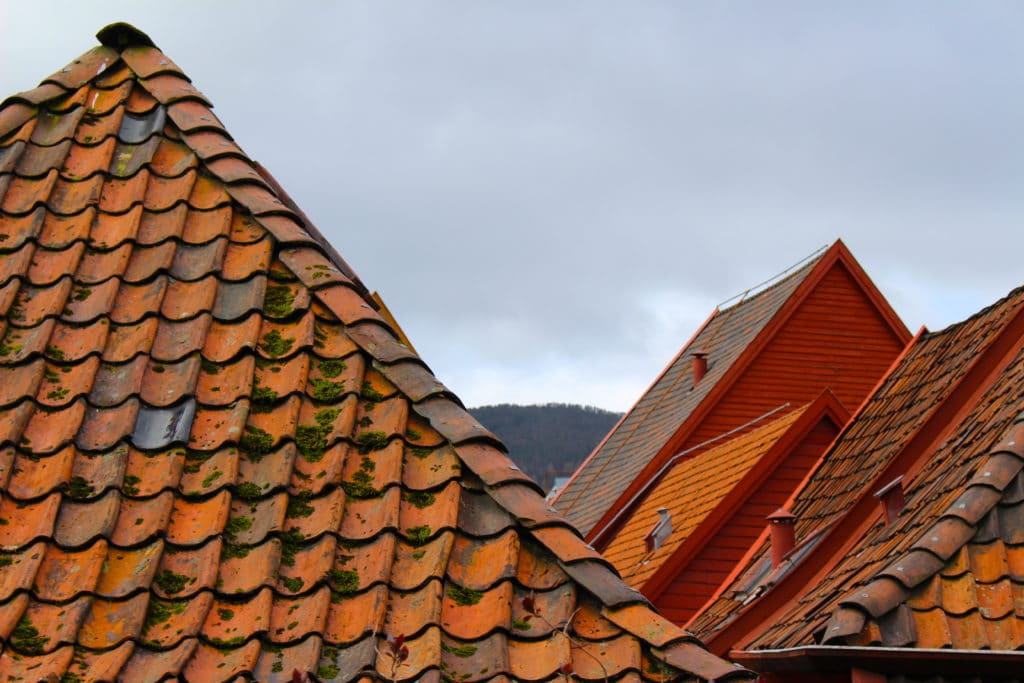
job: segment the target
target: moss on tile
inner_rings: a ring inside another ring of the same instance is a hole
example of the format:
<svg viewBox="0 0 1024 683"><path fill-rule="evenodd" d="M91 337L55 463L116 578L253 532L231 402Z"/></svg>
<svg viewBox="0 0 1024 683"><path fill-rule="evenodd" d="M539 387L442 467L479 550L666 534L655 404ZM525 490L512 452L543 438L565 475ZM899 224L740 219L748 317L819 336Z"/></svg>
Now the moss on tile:
<svg viewBox="0 0 1024 683"><path fill-rule="evenodd" d="M326 680L332 680L338 677L341 668L334 664L325 664L318 667L317 674L316 674L319 679Z"/></svg>
<svg viewBox="0 0 1024 683"><path fill-rule="evenodd" d="M264 301L263 311L271 317L282 318L287 316L292 313L295 296L290 287L286 285L269 285L266 290Z"/></svg>
<svg viewBox="0 0 1024 683"><path fill-rule="evenodd" d="M236 487L236 494L238 498L245 500L252 500L258 498L262 492L259 486L252 482L243 482Z"/></svg>
<svg viewBox="0 0 1024 683"><path fill-rule="evenodd" d="M311 463L318 462L323 458L327 445L326 432L320 425L300 425L296 427L295 440L296 447L304 460Z"/></svg>
<svg viewBox="0 0 1024 683"><path fill-rule="evenodd" d="M221 620L225 621L229 621L233 619L236 613L232 610L227 608L220 608L216 611Z"/></svg>
<svg viewBox="0 0 1024 683"><path fill-rule="evenodd" d="M67 388L59 387L51 391L46 395L47 399L56 401L64 398L68 395L69 391Z"/></svg>
<svg viewBox="0 0 1024 683"><path fill-rule="evenodd" d="M293 593L298 593L304 587L304 580L300 577L281 577L280 581L286 589Z"/></svg>
<svg viewBox="0 0 1024 683"><path fill-rule="evenodd" d="M433 451L433 449L424 447L413 447L408 449L410 454L418 458L425 458L430 455Z"/></svg>
<svg viewBox="0 0 1024 683"><path fill-rule="evenodd" d="M220 370L220 366L216 363L207 359L203 358L201 361L201 367L202 371L208 374L213 375L218 374Z"/></svg>
<svg viewBox="0 0 1024 683"><path fill-rule="evenodd" d="M15 650L25 654L34 655L39 655L43 654L46 646L50 639L41 635L37 628L33 625L28 615L24 614L9 636L9 641Z"/></svg>
<svg viewBox="0 0 1024 683"><path fill-rule="evenodd" d="M286 338L282 336L278 330L272 330L262 337L260 347L269 357L276 358L282 356L290 351L295 342L295 338Z"/></svg>
<svg viewBox="0 0 1024 683"><path fill-rule="evenodd" d="M251 394L251 411L258 413L266 413L271 411L274 402L278 399L278 394L272 389L268 387L257 386L253 386Z"/></svg>
<svg viewBox="0 0 1024 683"><path fill-rule="evenodd" d="M358 590L359 584L359 576L357 571L353 570L330 569L328 573L327 577L332 593L332 602L339 602L341 598L352 595Z"/></svg>
<svg viewBox="0 0 1024 683"><path fill-rule="evenodd" d="M132 496L138 495L139 491L138 484L141 483L141 478L132 474L126 474L123 479L121 490L124 494Z"/></svg>
<svg viewBox="0 0 1024 683"><path fill-rule="evenodd" d="M240 440L239 444L242 449L246 451L252 460L257 461L270 452L273 445L273 436L261 428L250 425L245 425L244 434Z"/></svg>
<svg viewBox="0 0 1024 683"><path fill-rule="evenodd" d="M407 528L405 531L408 542L415 546L421 545L427 542L431 534L431 528L427 525L418 526Z"/></svg>
<svg viewBox="0 0 1024 683"><path fill-rule="evenodd" d="M254 521L251 517L243 516L229 518L225 526L223 534L226 538L233 539L238 534L252 528Z"/></svg>
<svg viewBox="0 0 1024 683"><path fill-rule="evenodd" d="M194 474L199 472L203 463L210 459L214 453L190 450L185 453L185 459L184 472L188 474Z"/></svg>
<svg viewBox="0 0 1024 683"><path fill-rule="evenodd" d="M309 494L304 495L299 495L291 497L287 505L286 518L303 518L310 517L315 511L315 507L309 504Z"/></svg>
<svg viewBox="0 0 1024 683"><path fill-rule="evenodd" d="M320 372L324 377L333 379L347 369L347 365L342 359L327 359L319 362L317 366Z"/></svg>
<svg viewBox="0 0 1024 683"><path fill-rule="evenodd" d="M407 429L406 434L407 438L412 441L416 441L422 438L422 434L418 431L414 429Z"/></svg>
<svg viewBox="0 0 1024 683"><path fill-rule="evenodd" d="M90 497L94 492L94 487L84 478L76 475L71 478L68 484L68 492L71 497L78 499L82 499Z"/></svg>
<svg viewBox="0 0 1024 683"><path fill-rule="evenodd" d="M511 623L513 629L520 631L527 631L531 629L531 625L529 621L524 619L513 619Z"/></svg>
<svg viewBox="0 0 1024 683"><path fill-rule="evenodd" d="M178 593L185 589L188 585L195 583L196 579L186 575L178 574L166 569L154 577L154 582L161 590L165 595L173 595Z"/></svg>
<svg viewBox="0 0 1024 683"><path fill-rule="evenodd" d="M294 528L281 534L280 538L281 544L281 564L289 567L294 566L296 553L302 548L302 543L306 536Z"/></svg>
<svg viewBox="0 0 1024 683"><path fill-rule="evenodd" d="M334 381L316 378L311 380L313 398L319 401L326 402L335 402L344 392L344 381Z"/></svg>
<svg viewBox="0 0 1024 683"><path fill-rule="evenodd" d="M201 484L202 488L208 488L218 479L224 474L219 468L216 468L202 480Z"/></svg>
<svg viewBox="0 0 1024 683"><path fill-rule="evenodd" d="M404 493L403 496L404 499L418 509L423 509L434 504L436 498L434 494L428 492L416 491Z"/></svg>
<svg viewBox="0 0 1024 683"><path fill-rule="evenodd" d="M251 547L243 545L227 543L222 544L221 557L223 559L244 558L248 556L249 552L251 551Z"/></svg>
<svg viewBox="0 0 1024 683"><path fill-rule="evenodd" d="M388 442L388 436L384 431L371 431L363 432L356 436L355 441L359 448L360 453L365 454L374 451L381 450L387 446Z"/></svg>
<svg viewBox="0 0 1024 683"><path fill-rule="evenodd" d="M461 606L468 606L477 604L483 598L483 592L453 584L446 589L446 594L457 604Z"/></svg>
<svg viewBox="0 0 1024 683"><path fill-rule="evenodd" d="M382 401L384 399L384 395L373 387L373 385L368 381L364 381L362 384L360 393L363 398L373 403Z"/></svg>
<svg viewBox="0 0 1024 683"><path fill-rule="evenodd" d="M155 598L151 598L149 602L145 619L145 624L147 628L169 621L172 616L184 613L187 604L186 600L177 601L173 600L167 601Z"/></svg>
<svg viewBox="0 0 1024 683"><path fill-rule="evenodd" d="M476 653L478 648L476 646L470 645L455 646L442 643L442 650L460 658L467 658L471 657Z"/></svg>

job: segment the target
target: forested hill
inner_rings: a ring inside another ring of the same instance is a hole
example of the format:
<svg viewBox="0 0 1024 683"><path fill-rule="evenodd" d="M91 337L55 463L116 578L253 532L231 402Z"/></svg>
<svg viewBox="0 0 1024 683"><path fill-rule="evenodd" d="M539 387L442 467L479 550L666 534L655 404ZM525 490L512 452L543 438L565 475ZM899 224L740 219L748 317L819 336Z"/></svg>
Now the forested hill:
<svg viewBox="0 0 1024 683"><path fill-rule="evenodd" d="M502 439L516 464L546 489L550 489L554 476L569 475L605 436L622 415L590 406L550 403L551 404L526 406L504 404L472 408L468 411L488 429Z"/></svg>

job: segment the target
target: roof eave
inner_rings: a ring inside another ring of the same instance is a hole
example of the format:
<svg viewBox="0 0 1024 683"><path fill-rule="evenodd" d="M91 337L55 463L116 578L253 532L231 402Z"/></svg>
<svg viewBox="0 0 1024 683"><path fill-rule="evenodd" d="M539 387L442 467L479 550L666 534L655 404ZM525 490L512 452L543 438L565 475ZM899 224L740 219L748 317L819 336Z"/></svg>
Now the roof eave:
<svg viewBox="0 0 1024 683"><path fill-rule="evenodd" d="M912 674L916 677L934 676L975 676L992 677L1017 676L1024 667L1024 651L1014 651L834 646L809 645L798 647L772 650L730 651L730 658L748 668L764 673L782 674L804 672L826 673L848 671L853 668L887 674Z"/></svg>

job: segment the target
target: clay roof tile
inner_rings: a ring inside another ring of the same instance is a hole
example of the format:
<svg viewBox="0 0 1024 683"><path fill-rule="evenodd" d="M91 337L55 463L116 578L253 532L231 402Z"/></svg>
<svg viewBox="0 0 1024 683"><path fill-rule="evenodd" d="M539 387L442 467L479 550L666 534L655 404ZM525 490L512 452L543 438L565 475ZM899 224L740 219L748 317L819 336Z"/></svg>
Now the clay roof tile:
<svg viewBox="0 0 1024 683"><path fill-rule="evenodd" d="M543 677L570 670L583 679L750 676L710 655L664 624L543 500L537 487L510 462L497 438L475 421L394 332L356 276L265 171L247 158L182 71L136 29L120 23L99 33L102 44L40 86L0 105L0 228L2 321L0 415L0 634L8 646L0 656L0 672L11 675L96 676L106 679L270 680L299 671L327 680L429 677L457 671L460 679Z"/></svg>

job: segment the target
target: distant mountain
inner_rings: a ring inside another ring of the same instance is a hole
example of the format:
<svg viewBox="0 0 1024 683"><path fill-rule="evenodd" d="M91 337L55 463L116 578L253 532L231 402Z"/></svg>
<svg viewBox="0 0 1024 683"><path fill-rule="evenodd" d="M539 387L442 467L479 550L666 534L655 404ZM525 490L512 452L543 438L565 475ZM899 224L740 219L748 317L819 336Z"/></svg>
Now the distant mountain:
<svg viewBox="0 0 1024 683"><path fill-rule="evenodd" d="M551 488L555 476L570 475L582 461L621 418L620 414L590 406L550 403L543 405L524 406L505 404L469 408L471 414L504 442L517 465L547 490Z"/></svg>

